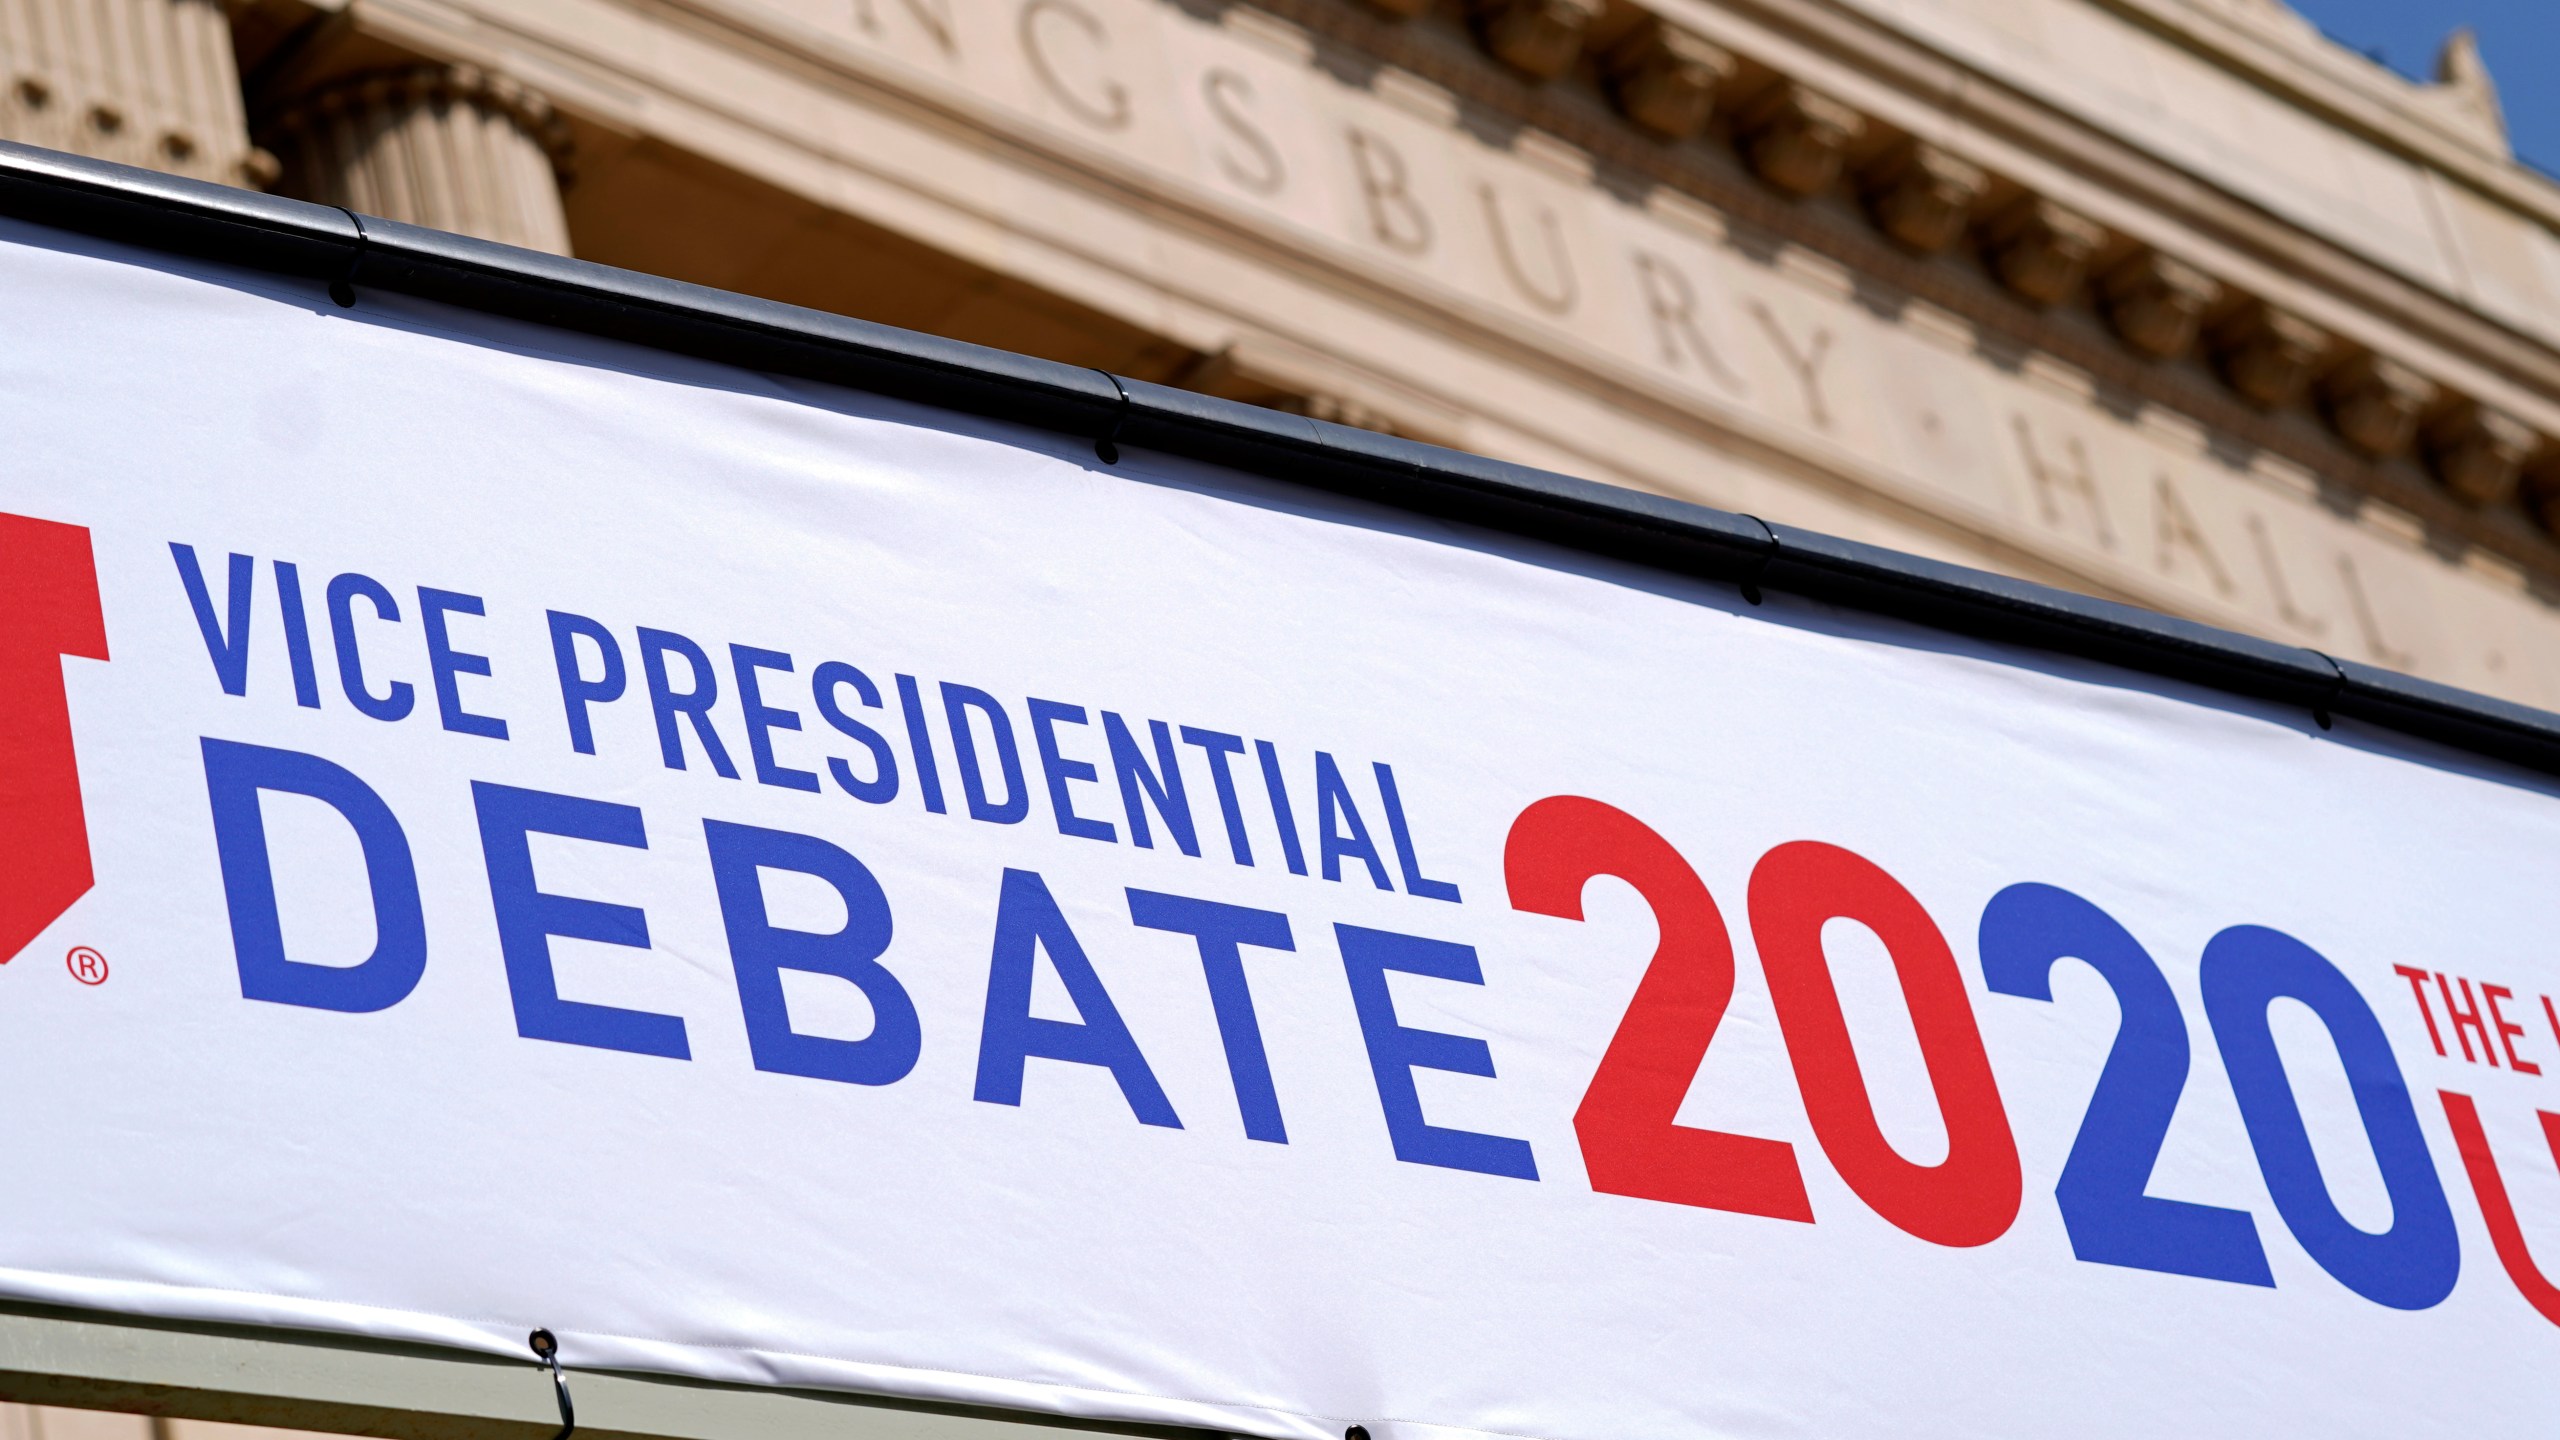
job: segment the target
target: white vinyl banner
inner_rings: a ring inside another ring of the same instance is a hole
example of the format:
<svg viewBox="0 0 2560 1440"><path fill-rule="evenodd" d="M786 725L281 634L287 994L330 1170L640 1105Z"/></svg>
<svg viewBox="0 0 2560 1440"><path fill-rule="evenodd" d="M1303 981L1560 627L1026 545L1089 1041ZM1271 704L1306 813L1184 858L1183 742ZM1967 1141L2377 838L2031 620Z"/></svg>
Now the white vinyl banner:
<svg viewBox="0 0 2560 1440"><path fill-rule="evenodd" d="M523 1351L530 1328L556 1330L568 1363L964 1401L1276 1437L2089 1437L2528 1434L2551 1425L2560 1145L2560 800L2548 783L2311 716L1817 606L1644 572L1140 452L1104 466L1087 443L372 294L340 311L318 289L18 227L0 233L0 1295L32 1301Z"/></svg>

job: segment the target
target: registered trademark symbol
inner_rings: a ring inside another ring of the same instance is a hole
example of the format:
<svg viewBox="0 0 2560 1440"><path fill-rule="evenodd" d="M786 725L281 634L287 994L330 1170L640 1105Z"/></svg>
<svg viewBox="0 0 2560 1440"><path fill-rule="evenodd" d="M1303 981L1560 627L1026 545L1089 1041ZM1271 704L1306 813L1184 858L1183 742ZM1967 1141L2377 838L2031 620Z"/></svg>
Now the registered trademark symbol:
<svg viewBox="0 0 2560 1440"><path fill-rule="evenodd" d="M66 956L66 965L71 975L85 985L95 986L103 983L109 978L109 968L105 957L96 949L86 946L79 946L71 949Z"/></svg>

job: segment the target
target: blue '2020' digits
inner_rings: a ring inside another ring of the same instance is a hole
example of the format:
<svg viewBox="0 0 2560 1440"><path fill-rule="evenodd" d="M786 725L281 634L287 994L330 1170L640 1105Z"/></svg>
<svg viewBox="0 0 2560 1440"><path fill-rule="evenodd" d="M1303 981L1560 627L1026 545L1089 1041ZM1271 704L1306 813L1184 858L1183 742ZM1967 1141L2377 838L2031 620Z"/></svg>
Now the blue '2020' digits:
<svg viewBox="0 0 2560 1440"><path fill-rule="evenodd" d="M2459 1277L2459 1241L2451 1211L2402 1076L2379 1021L2352 983L2316 950L2279 930L2243 925L2224 930L2205 947L2200 974L2204 1005L2270 1195L2298 1242L2332 1277L2367 1299L2398 1309L2425 1309L2446 1298ZM2317 1014L2335 1044L2390 1201L2392 1224L2380 1233L2361 1230L2340 1214L2323 1178L2269 1025L2268 1006L2279 997L2297 1000Z"/></svg>
<svg viewBox="0 0 2560 1440"><path fill-rule="evenodd" d="M2099 973L2115 994L2121 1016L2118 1032L2054 1193L2076 1259L2267 1287L2275 1283L2253 1220L2248 1212L2148 1195L2147 1188L2190 1069L2190 1041L2174 994L2153 959L2122 925L2092 902L2055 886L2029 883L2007 887L1987 906L1979 932L1985 984L1997 993L2050 1002L2052 969L2062 959L2077 959Z"/></svg>

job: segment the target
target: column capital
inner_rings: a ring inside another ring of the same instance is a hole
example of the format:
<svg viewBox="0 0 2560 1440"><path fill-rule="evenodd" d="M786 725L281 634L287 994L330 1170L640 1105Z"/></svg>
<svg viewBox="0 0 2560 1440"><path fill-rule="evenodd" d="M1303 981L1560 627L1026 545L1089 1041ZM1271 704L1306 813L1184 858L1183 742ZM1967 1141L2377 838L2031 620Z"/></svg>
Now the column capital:
<svg viewBox="0 0 2560 1440"><path fill-rule="evenodd" d="M369 109L463 103L506 117L543 152L559 182L566 185L574 176L574 143L568 125L545 95L510 76L475 64L431 61L397 67L364 71L332 79L277 109L262 128L283 137Z"/></svg>

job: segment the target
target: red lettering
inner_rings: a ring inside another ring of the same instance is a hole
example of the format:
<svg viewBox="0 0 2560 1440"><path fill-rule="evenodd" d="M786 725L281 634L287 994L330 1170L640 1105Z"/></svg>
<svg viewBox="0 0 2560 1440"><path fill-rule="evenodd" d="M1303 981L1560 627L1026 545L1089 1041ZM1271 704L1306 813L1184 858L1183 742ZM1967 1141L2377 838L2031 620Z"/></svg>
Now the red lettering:
<svg viewBox="0 0 2560 1440"><path fill-rule="evenodd" d="M94 880L61 659L68 655L105 661L108 651L88 531L82 527L0 513L0 854L10 858L0 869L0 963L12 958L92 887Z"/></svg>
<svg viewBox="0 0 2560 1440"><path fill-rule="evenodd" d="M2022 1192L2021 1164L1960 971L1943 935L1916 898L1880 867L1848 850L1816 842L1794 842L1773 848L1756 866L1747 891L1752 930L1813 1129L1843 1180L1883 1218L1912 1235L1948 1246L1984 1245L2004 1233L2018 1214ZM1822 928L1833 918L1856 919L1880 937L1894 962L1948 1136L1948 1156L1935 1166L1914 1165L1892 1149L1877 1123L1823 947Z"/></svg>
<svg viewBox="0 0 2560 1440"><path fill-rule="evenodd" d="M2501 1001L2513 998L2513 992L2507 987L2483 982L2482 990L2488 1014L2506 1056L2508 1067L2520 1073L2538 1076L2541 1072L2540 1065L2518 1056L2513 1040L2525 1034L2524 1028L2511 1022L2502 1014Z"/></svg>
<svg viewBox="0 0 2560 1440"><path fill-rule="evenodd" d="M2431 975L2426 970L2404 965L2394 965L2393 972L2407 981L2420 1011L2432 1044L2441 1058L2448 1054L2428 1003L2426 987ZM2560 1034L2560 1018L2554 1018L2555 1034Z"/></svg>
<svg viewBox="0 0 2560 1440"><path fill-rule="evenodd" d="M2447 1012L2448 1020L2468 1062L2477 1063L2469 1035L2478 1034L2482 1053L2494 1068L2498 1063L2490 1044L2489 1035L2470 982L2466 978L2452 977L2440 973L2435 977L2439 998ZM2449 977L2460 985L2463 1004L2458 1007L2453 998L2453 990L2446 984Z"/></svg>
<svg viewBox="0 0 2560 1440"><path fill-rule="evenodd" d="M2560 1326L2560 1288L2546 1279L2531 1254L2471 1098L2444 1090L2439 1095L2497 1255L2518 1291L2545 1319ZM2560 1165L2560 1116L2536 1111L2556 1165Z"/></svg>
<svg viewBox="0 0 2560 1440"><path fill-rule="evenodd" d="M1673 1122L1728 1006L1735 986L1735 961L1725 921L1701 879L1671 845L1643 823L1605 803L1578 797L1549 797L1527 807L1512 825L1505 846L1505 874L1514 909L1579 921L1585 884L1603 874L1627 880L1652 908L1659 930L1658 946L1576 1112L1575 1126L1592 1187L1602 1192L1811 1223L1815 1219L1791 1146L1786 1142L1677 1125Z"/></svg>

